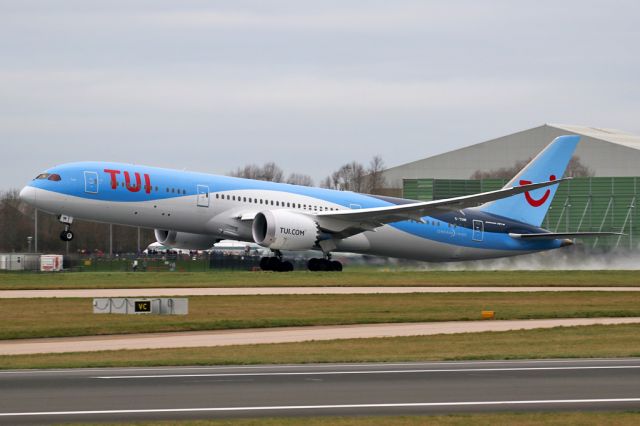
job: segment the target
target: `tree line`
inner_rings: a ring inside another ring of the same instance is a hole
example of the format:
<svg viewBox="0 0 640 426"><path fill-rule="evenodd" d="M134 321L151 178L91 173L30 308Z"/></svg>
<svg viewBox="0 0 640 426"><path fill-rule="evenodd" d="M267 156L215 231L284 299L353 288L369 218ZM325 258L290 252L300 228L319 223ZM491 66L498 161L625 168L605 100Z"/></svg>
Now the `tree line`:
<svg viewBox="0 0 640 426"><path fill-rule="evenodd" d="M368 165L364 165L356 161L352 161L344 164L320 182L320 187L331 189L354 191L355 192L374 194L385 186L384 172L384 160L376 154L370 161ZM263 165L249 164L231 171L227 175L237 177L307 186L314 186L314 181L309 175L298 173L290 173L286 179L283 169L273 162L267 162Z"/></svg>

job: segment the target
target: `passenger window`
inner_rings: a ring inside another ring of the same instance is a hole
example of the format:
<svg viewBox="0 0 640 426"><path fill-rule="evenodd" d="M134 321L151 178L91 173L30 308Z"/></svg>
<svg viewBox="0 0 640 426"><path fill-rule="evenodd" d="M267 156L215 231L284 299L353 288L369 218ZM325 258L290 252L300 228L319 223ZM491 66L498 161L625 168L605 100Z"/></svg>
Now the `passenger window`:
<svg viewBox="0 0 640 426"><path fill-rule="evenodd" d="M247 202L247 198L245 197L243 197L243 202L247 203L245 202Z"/></svg>
<svg viewBox="0 0 640 426"><path fill-rule="evenodd" d="M215 193L217 194L215 195L217 200L219 198L219 194Z"/></svg>
<svg viewBox="0 0 640 426"><path fill-rule="evenodd" d="M171 188L171 192L174 193L175 193L175 188Z"/></svg>
<svg viewBox="0 0 640 426"><path fill-rule="evenodd" d="M232 200L235 201L236 201L236 196L234 196L236 195L232 196Z"/></svg>

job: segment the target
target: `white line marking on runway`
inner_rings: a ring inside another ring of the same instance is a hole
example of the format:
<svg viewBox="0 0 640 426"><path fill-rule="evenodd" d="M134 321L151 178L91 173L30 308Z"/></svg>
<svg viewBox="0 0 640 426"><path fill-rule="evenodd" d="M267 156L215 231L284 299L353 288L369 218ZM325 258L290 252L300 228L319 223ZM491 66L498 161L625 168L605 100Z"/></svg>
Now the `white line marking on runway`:
<svg viewBox="0 0 640 426"><path fill-rule="evenodd" d="M418 369L396 370L376 370L334 371L283 372L274 372L224 373L175 374L153 375L132 375L110 376L97 376L91 378L98 379L144 379L167 378L221 377L260 376L290 376L323 375L345 375L370 374L422 373L465 372L493 372L516 371L538 371L561 370L584 370L617 369L640 369L640 365L623 365L621 366L570 366L548 367L515 367L493 368L469 368L447 369Z"/></svg>
<svg viewBox="0 0 640 426"><path fill-rule="evenodd" d="M556 404L583 404L640 402L640 398L614 398L612 399L571 399L549 400L527 400L505 401L474 401L452 402L408 403L353 404L331 405L272 406L234 407L179 408L159 409L139 409L105 410L67 411L30 412L0 413L0 417L78 415L105 414L126 414L159 413L207 412L253 411L272 410L302 410L325 409L372 408L396 408L429 407L470 406L509 405L533 405Z"/></svg>
<svg viewBox="0 0 640 426"><path fill-rule="evenodd" d="M512 360L489 360L467 361L442 361L420 362L368 363L352 363L302 364L244 365L232 366L228 365L222 366L183 366L149 367L138 368L132 367L79 368L61 369L32 369L0 371L0 375L31 374L52 374L98 372L122 372L145 371L156 372L170 370L185 370L189 371L202 370L240 370L304 368L309 369L345 367L362 368L368 368L377 366L392 367L403 366L464 365L518 364L558 364L599 363L603 362L616 363L640 361L640 358L581 358L569 359L534 359Z"/></svg>

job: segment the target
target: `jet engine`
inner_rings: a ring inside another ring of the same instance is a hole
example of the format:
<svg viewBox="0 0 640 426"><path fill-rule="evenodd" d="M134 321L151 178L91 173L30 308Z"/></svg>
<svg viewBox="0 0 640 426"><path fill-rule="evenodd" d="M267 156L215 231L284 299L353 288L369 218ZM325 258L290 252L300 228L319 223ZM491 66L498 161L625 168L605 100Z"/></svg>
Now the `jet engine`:
<svg viewBox="0 0 640 426"><path fill-rule="evenodd" d="M209 249L220 239L213 236L204 234L197 234L182 232L163 230L155 229L154 232L157 242L167 247L178 249L191 250L204 250Z"/></svg>
<svg viewBox="0 0 640 426"><path fill-rule="evenodd" d="M252 226L252 233L254 241L258 244L265 247L276 250L308 250L313 248L317 241L319 232L316 222L310 217L297 213L285 210L267 210L256 214Z"/></svg>

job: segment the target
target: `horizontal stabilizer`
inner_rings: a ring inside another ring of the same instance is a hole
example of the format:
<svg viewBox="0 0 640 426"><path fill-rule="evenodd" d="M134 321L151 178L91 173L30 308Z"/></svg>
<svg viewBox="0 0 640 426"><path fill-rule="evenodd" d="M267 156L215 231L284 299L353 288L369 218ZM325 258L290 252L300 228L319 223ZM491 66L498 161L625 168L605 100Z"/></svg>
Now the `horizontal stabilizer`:
<svg viewBox="0 0 640 426"><path fill-rule="evenodd" d="M566 232L564 233L537 233L525 234L509 233L509 236L513 238L520 239L544 240L549 239L576 238L587 237L599 237L617 235L617 236L624 235L623 233L611 232Z"/></svg>

